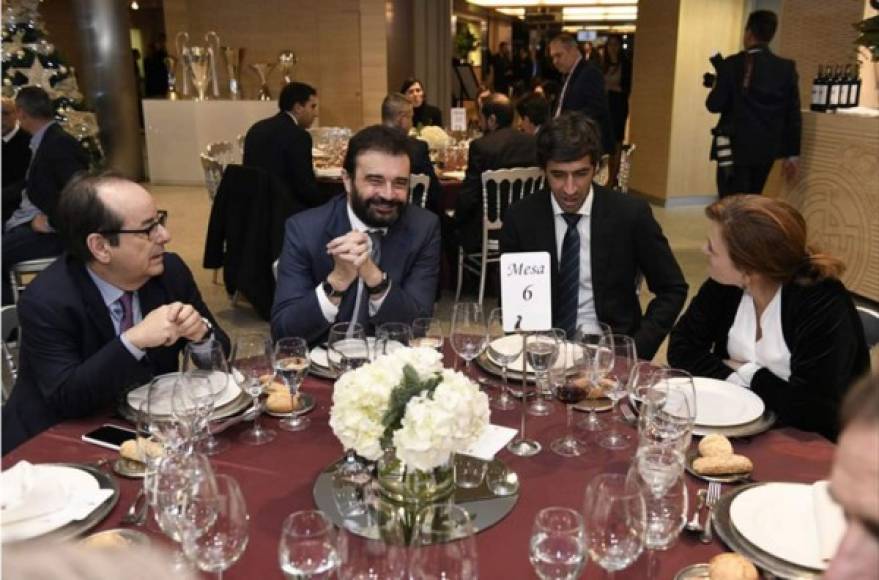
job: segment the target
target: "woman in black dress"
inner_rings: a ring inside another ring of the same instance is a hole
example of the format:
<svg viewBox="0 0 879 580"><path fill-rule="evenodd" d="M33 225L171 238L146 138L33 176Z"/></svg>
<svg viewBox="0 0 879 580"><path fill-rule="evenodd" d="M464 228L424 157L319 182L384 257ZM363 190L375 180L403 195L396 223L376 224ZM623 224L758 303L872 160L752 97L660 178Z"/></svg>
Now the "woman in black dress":
<svg viewBox="0 0 879 580"><path fill-rule="evenodd" d="M413 126L417 127L430 125L443 126L442 114L439 108L426 103L422 84L418 79L410 78L404 81L400 92L405 95L412 104L414 109Z"/></svg>

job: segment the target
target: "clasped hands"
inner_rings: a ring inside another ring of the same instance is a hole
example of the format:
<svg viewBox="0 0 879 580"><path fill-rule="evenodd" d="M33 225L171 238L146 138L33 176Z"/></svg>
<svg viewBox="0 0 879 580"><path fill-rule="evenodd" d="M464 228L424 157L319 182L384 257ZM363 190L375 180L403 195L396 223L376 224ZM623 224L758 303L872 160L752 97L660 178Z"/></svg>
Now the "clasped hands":
<svg viewBox="0 0 879 580"><path fill-rule="evenodd" d="M130 343L141 350L161 346L168 346L175 343L179 338L185 338L191 341L201 341L209 330L198 310L191 305L178 302L174 302L159 307L148 313L141 322L133 326L123 334Z"/></svg>
<svg viewBox="0 0 879 580"><path fill-rule="evenodd" d="M351 231L330 241L326 246L327 252L332 258L334 262L334 267L327 279L336 291L344 291L359 277L363 279L365 286L372 287L382 282L382 272L371 258L369 248L369 237L367 233L358 231Z"/></svg>

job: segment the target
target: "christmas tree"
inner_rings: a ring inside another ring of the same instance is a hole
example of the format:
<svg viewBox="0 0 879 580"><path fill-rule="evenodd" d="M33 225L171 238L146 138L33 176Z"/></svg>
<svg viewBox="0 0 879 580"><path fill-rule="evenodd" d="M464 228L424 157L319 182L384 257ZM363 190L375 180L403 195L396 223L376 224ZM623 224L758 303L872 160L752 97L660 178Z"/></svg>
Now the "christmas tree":
<svg viewBox="0 0 879 580"><path fill-rule="evenodd" d="M100 166L104 156L98 137L99 128L94 113L88 111L77 83L74 68L65 64L54 45L47 40L48 35L39 13L40 0L10 0L3 3L2 24L2 96L14 97L21 87L32 85L38 86L46 90L53 102L58 123L79 141L89 153L93 167Z"/></svg>

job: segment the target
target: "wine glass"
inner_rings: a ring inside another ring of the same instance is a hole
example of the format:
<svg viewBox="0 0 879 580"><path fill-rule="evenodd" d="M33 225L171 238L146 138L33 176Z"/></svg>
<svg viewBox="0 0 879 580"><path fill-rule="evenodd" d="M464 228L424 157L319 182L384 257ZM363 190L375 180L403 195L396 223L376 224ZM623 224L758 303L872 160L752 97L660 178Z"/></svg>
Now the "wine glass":
<svg viewBox="0 0 879 580"><path fill-rule="evenodd" d="M408 579L407 568L406 547L380 540L365 538L343 528L338 532L341 564L339 571L339 577L348 580L401 580Z"/></svg>
<svg viewBox="0 0 879 580"><path fill-rule="evenodd" d="M648 443L640 446L635 456L638 472L647 487L655 498L661 498L682 474L684 470L684 454L674 446L654 443Z"/></svg>
<svg viewBox="0 0 879 580"><path fill-rule="evenodd" d="M284 337L275 342L272 358L275 374L280 376L290 391L291 397L295 398L310 366L310 358L308 345L304 338L297 337ZM299 431L309 427L310 419L299 414L294 410L289 416L282 419L279 423L279 427L288 431Z"/></svg>
<svg viewBox="0 0 879 580"><path fill-rule="evenodd" d="M587 388L588 383L579 376L568 377L565 368L554 368L549 371L549 383L556 397L566 408L566 435L552 442L551 449L560 456L571 457L581 455L586 451L586 446L574 436L572 427L573 415L573 406L586 398L588 393Z"/></svg>
<svg viewBox="0 0 879 580"><path fill-rule="evenodd" d="M674 369L663 369L655 373L656 379L653 388L655 401L643 410L639 419L639 433L643 439L673 445L684 455L690 445L696 414L696 401L692 378L687 372Z"/></svg>
<svg viewBox="0 0 879 580"><path fill-rule="evenodd" d="M338 463L333 473L332 480L334 499L338 512L345 520L345 525L353 528L368 527L371 523L369 519L370 487L372 480L372 475L368 466L358 458L353 449L348 449L343 460ZM365 515L365 522L357 521Z"/></svg>
<svg viewBox="0 0 879 580"><path fill-rule="evenodd" d="M537 575L543 580L576 580L586 562L585 549L585 535L582 515L571 509L560 507L549 507L541 510L535 518L530 541L530 561Z"/></svg>
<svg viewBox="0 0 879 580"><path fill-rule="evenodd" d="M553 329L548 331L534 332L527 335L525 343L525 357L528 364L535 373L535 396L527 411L530 415L543 416L550 414L553 408L541 396L544 391L548 389L548 372L555 364L565 343L564 331Z"/></svg>
<svg viewBox="0 0 879 580"><path fill-rule="evenodd" d="M665 370L664 367L648 361L640 361L635 365L628 391L628 398L633 404L639 415L643 412L642 409L645 405L654 405L661 404L664 400L664 396L661 396L661 389L656 388L657 381L660 376L659 371Z"/></svg>
<svg viewBox="0 0 879 580"><path fill-rule="evenodd" d="M328 333L327 348L328 361L331 371L337 376L366 364L370 359L369 347L364 327L359 323L353 322L341 322L333 325Z"/></svg>
<svg viewBox="0 0 879 580"><path fill-rule="evenodd" d="M182 523L182 544L185 555L202 571L216 573L217 580L222 580L222 573L239 559L247 547L249 535L249 517L243 495L237 482L228 475L215 475L212 480L200 479L191 485L188 503L183 510Z"/></svg>
<svg viewBox="0 0 879 580"><path fill-rule="evenodd" d="M611 334L610 326L603 323L597 323L597 329L592 325L581 325L576 332L575 341L582 347L584 366L590 377L590 384L599 385L601 380L611 369L613 364ZM600 431L606 428L606 424L598 416L593 405L586 418L579 423L580 427L588 431Z"/></svg>
<svg viewBox="0 0 879 580"><path fill-rule="evenodd" d="M211 382L211 376L195 371L188 371L178 375L173 387L171 402L172 417L184 425L184 432L189 440L185 444L185 452L195 450L197 440L202 430L206 429L210 415L214 407L215 397L214 387Z"/></svg>
<svg viewBox="0 0 879 580"><path fill-rule="evenodd" d="M635 561L643 550L646 519L644 501L638 485L631 481L625 475L615 474L601 474L592 479L586 489L584 501L584 524L586 535L586 544L589 555L599 566L610 573L625 569Z"/></svg>
<svg viewBox="0 0 879 580"><path fill-rule="evenodd" d="M377 357L380 354L390 354L399 348L409 346L412 339L412 330L409 324L397 322L385 322L376 329L376 336L375 351Z"/></svg>
<svg viewBox="0 0 879 580"><path fill-rule="evenodd" d="M663 495L657 497L651 492L638 471L638 463L634 460L629 472L630 477L634 477L645 488L643 494L646 510L645 548L652 550L665 550L671 548L687 521L688 499L685 477L682 473Z"/></svg>
<svg viewBox="0 0 879 580"><path fill-rule="evenodd" d="M271 356L272 350L271 342L266 335L258 333L249 333L238 336L233 344L230 359L233 366L231 374L241 389L251 396L253 400L253 408L258 411L254 418L253 427L241 434L240 438L243 443L254 445L261 445L272 441L276 435L275 431L263 428L260 424L259 399L265 388L264 378L273 377L274 373Z"/></svg>
<svg viewBox="0 0 879 580"><path fill-rule="evenodd" d="M213 399L210 412L202 420L202 426L205 436L198 442L198 450L208 455L214 455L226 449L229 445L228 441L215 438L210 430L210 420L217 402L225 394L229 384L229 371L226 353L221 342L215 339L210 339L200 342L189 342L184 349L182 369L184 373L188 372L194 375L208 376L213 392Z"/></svg>
<svg viewBox="0 0 879 580"><path fill-rule="evenodd" d="M444 338L443 330L441 322L436 318L416 318L412 324L412 339L409 344L414 347L422 347L433 348L441 353L443 348Z"/></svg>
<svg viewBox="0 0 879 580"><path fill-rule="evenodd" d="M462 506L451 504L433 504L423 508L417 516L412 543L414 549L411 554L410 569L410 577L422 580L468 580L478 577L478 561L473 524L469 514Z"/></svg>
<svg viewBox="0 0 879 580"><path fill-rule="evenodd" d="M330 578L337 572L341 562L336 531L330 519L319 509L293 512L283 522L278 554L280 567L285 577L306 579L311 578Z"/></svg>
<svg viewBox="0 0 879 580"><path fill-rule="evenodd" d="M450 342L457 355L465 360L465 374L469 374L471 360L475 359L484 349L488 340L484 315L481 305L477 303L454 303L451 324Z"/></svg>
<svg viewBox="0 0 879 580"><path fill-rule="evenodd" d="M176 380L168 380L169 377L158 377L153 379L147 389L146 397L142 400L138 410L137 419L137 430L140 436L138 442L150 440L160 444L165 453L176 453L183 448L188 435L186 426L175 418L172 412L172 403L174 388ZM143 457L152 458L149 454L141 453Z"/></svg>
<svg viewBox="0 0 879 580"><path fill-rule="evenodd" d="M492 407L501 410L510 410L516 407L516 402L509 392L508 373L508 365L518 359L521 355L523 347L522 337L517 334L507 334L503 327L503 312L501 308L496 308L491 311L487 328L488 336L488 349L489 355L492 360L501 364L503 381L501 394L492 400Z"/></svg>
<svg viewBox="0 0 879 580"><path fill-rule="evenodd" d="M611 349L614 356L612 369L608 373L603 381L604 393L612 402L612 412L616 407L617 403L627 394L637 357L634 339L628 336L620 334L614 334L609 336L612 344ZM623 449L629 446L631 438L628 434L620 431L618 426L621 421L617 420L599 441L600 446L613 450Z"/></svg>

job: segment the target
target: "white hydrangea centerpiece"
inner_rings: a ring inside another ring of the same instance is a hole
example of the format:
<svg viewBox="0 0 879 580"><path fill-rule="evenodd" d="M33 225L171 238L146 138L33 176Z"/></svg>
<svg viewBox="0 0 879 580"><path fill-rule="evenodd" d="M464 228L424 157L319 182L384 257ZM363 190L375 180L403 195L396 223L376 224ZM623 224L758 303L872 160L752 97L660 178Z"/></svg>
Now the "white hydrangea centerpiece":
<svg viewBox="0 0 879 580"><path fill-rule="evenodd" d="M409 468L427 471L447 463L454 453L461 452L473 444L482 434L489 422L488 398L475 383L459 372L442 368L442 355L431 348L411 348L405 347L380 357L374 361L342 375L335 384L330 419L331 428L344 447L369 460L379 460L387 447L394 447L398 458Z"/></svg>
<svg viewBox="0 0 879 580"><path fill-rule="evenodd" d="M421 128L417 135L418 138L426 142L430 150L438 151L450 145L452 140L451 138L440 126L428 125Z"/></svg>

